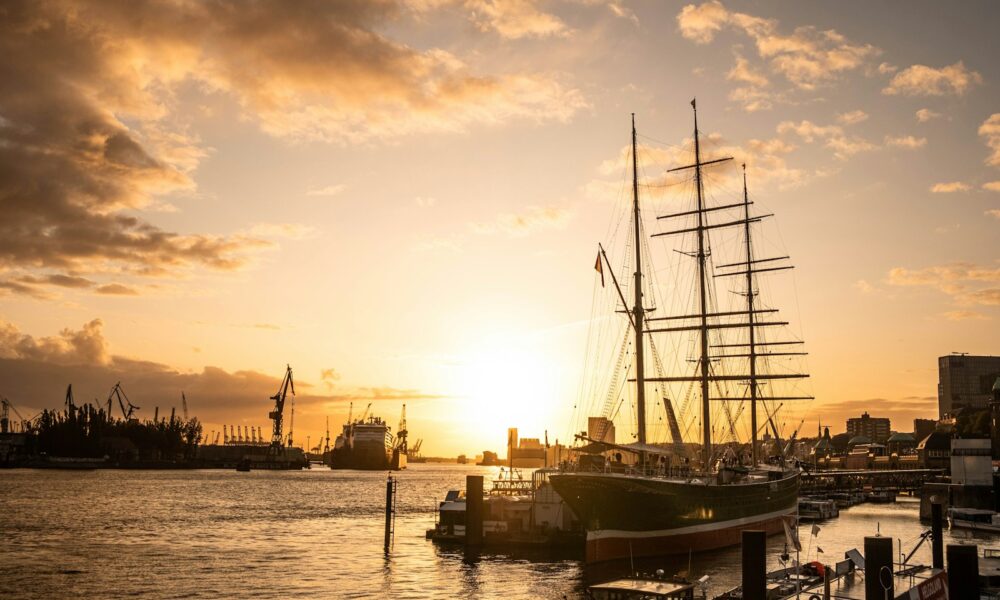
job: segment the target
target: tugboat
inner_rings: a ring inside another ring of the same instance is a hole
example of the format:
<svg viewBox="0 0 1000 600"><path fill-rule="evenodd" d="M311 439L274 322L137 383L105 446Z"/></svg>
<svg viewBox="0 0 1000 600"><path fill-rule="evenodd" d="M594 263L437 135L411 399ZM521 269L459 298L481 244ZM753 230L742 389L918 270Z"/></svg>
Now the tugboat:
<svg viewBox="0 0 1000 600"><path fill-rule="evenodd" d="M652 236L678 236L683 241L673 250L693 260L694 274L688 279L675 275L677 281L693 281L694 293L676 289L679 314L653 318L647 302L658 298L655 283L644 279L643 260L648 257L641 217L636 132L633 114L631 142L632 200L628 245L633 251L630 277L616 277L612 262L600 244L596 266L603 287L605 272L609 272L617 295L607 294L615 309L626 316L629 324L621 348L610 400L617 400L628 350L634 353L626 380L634 385L637 443L624 445L606 444L604 439L578 434L577 439L598 447L597 454L548 477L554 488L580 518L587 529L586 559L593 562L703 551L739 544L742 529L758 529L773 534L782 531L784 518L797 512L800 469L786 464L783 453L770 463L759 457L758 433L768 425L778 439L774 415L784 401L813 398L775 390L776 382L807 376L778 363L779 358L805 353L783 351L784 346L803 342L764 337L765 327L780 327L788 323L768 316L778 312L760 297L758 275L790 268L786 256L760 257L754 251L751 226L768 216L752 213L744 166L742 199L730 203L710 203L704 189L704 169L733 159L729 157L702 159L696 105L694 100L694 163L667 171L691 176L677 184L691 183L694 204L690 209L657 217L681 224ZM660 393L673 446L647 443L647 383ZM690 349L691 357L676 356L675 365L691 364L690 371L667 375L653 342L653 333L685 336L663 346ZM736 439L735 423L744 407L750 411L751 444L744 456L733 453L733 445L713 446L713 429L722 442ZM727 264L714 264L722 249L711 245L708 234L724 228L737 228L736 245ZM601 453L610 449L629 452L637 458L627 469L610 469ZM691 456L681 434L699 419L702 428L700 456ZM713 280L730 275L733 282L733 305L720 307ZM695 400L701 415L687 413L688 401L676 412L665 388L672 384L684 386L672 396ZM758 409L763 407L766 417L762 428L758 423ZM655 376L646 373L647 360L655 366ZM722 426L712 424L712 417L725 416ZM606 406L606 418L612 415L613 404Z"/></svg>
<svg viewBox="0 0 1000 600"><path fill-rule="evenodd" d="M352 418L350 413L341 433L337 437L334 446L328 454L328 466L333 469L380 470L398 470L405 469L407 464L407 438L405 404L403 406L399 429L396 436L392 435L389 425L380 418L370 414L371 403L357 420Z"/></svg>

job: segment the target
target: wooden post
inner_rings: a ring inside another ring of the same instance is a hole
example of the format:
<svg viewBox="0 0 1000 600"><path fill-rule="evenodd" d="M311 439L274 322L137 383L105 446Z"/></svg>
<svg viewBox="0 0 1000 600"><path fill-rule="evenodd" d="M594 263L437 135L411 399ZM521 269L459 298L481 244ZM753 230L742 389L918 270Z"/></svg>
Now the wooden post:
<svg viewBox="0 0 1000 600"><path fill-rule="evenodd" d="M943 530L943 505L939 502L933 502L931 506L932 522L932 567L935 569L944 569L943 544L942 532Z"/></svg>
<svg viewBox="0 0 1000 600"><path fill-rule="evenodd" d="M386 482L385 522L384 535L384 551L387 555L390 551L392 537L392 519L394 511L394 501L395 487L393 477L389 475Z"/></svg>
<svg viewBox="0 0 1000 600"><path fill-rule="evenodd" d="M887 598L891 599L895 598L894 591L893 562L893 538L873 536L864 538L865 560L865 600L883 600Z"/></svg>
<svg viewBox="0 0 1000 600"><path fill-rule="evenodd" d="M483 540L483 475L467 475L466 482L466 510L465 541L466 547L477 547L481 545Z"/></svg>
<svg viewBox="0 0 1000 600"><path fill-rule="evenodd" d="M757 530L743 530L742 535L742 591L744 600L765 600L766 596L766 532Z"/></svg>
<svg viewBox="0 0 1000 600"><path fill-rule="evenodd" d="M947 556L949 599L980 598L978 562L978 548L974 545L955 545L949 544L947 548Z"/></svg>
<svg viewBox="0 0 1000 600"><path fill-rule="evenodd" d="M823 600L831 600L831 570L833 567L826 565L824 567L824 587Z"/></svg>

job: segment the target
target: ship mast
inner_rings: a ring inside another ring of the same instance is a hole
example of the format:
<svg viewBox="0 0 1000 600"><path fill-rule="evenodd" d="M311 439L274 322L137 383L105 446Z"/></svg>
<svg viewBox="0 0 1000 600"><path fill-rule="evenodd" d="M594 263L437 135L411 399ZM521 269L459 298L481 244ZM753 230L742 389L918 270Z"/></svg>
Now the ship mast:
<svg viewBox="0 0 1000 600"><path fill-rule="evenodd" d="M710 467L712 453L711 444L711 433L709 389L708 322L706 268L707 260L705 242L703 180L702 182L700 147L698 130L696 101L692 100L694 117L695 167L695 179L697 195L697 224L698 247L697 251L699 286L700 330L700 356L699 360L702 403L703 443L703 467L707 471Z"/></svg>
<svg viewBox="0 0 1000 600"><path fill-rule="evenodd" d="M753 271L750 267L753 261L749 207L746 177L746 163L742 165L743 171L743 203L745 244L746 276L746 288L749 347L749 385L751 409L751 458L753 466L758 464L757 417L757 400L758 392L756 366L757 351L756 346L754 302L755 294L753 283Z"/></svg>
<svg viewBox="0 0 1000 600"><path fill-rule="evenodd" d="M704 190L703 168L728 161L733 157L702 160L698 127L696 101L691 101L694 112L695 163L667 170L673 172L694 169L697 202L696 209L656 217L662 219L696 216L696 226L655 233L653 237L697 233L697 251L681 253L697 259L698 279L697 309L693 314L648 318L647 322L673 321L680 320L688 323L647 329L645 333L666 332L698 333L700 343L697 372L693 375L645 378L646 382L696 382L700 385L701 399L703 452L702 456L703 468L707 471L711 469L712 453L711 401L732 401L740 398L710 397L710 383L719 381L750 382L752 441L754 460L757 461L757 404L761 401L811 399L811 396L778 396L760 397L759 381L808 377L798 373L760 373L757 362L760 357L802 355L798 352L761 352L759 347L803 343L795 341L759 342L756 328L788 325L785 321L758 320L755 315L778 312L773 309L760 309L755 301L754 277L757 273L784 270L791 266L760 267L760 263L786 259L788 256L759 259L753 259L750 225L772 215L751 215L745 184L742 202L711 206L707 205ZM711 277L746 276L747 302L745 309L730 311L710 311L709 300L710 285L708 263L711 252L708 235L709 230L742 225L746 238L744 246L745 257L738 262L715 266L720 270ZM710 343L709 331L719 329L743 329L749 330L749 343ZM749 373L712 373L712 359L730 359L750 358ZM742 207L740 219L712 223L708 218L710 213L733 210ZM712 355L709 349L748 348L744 353L731 353L723 350ZM743 322L727 321L734 318L745 317ZM736 266L739 270L725 270Z"/></svg>
<svg viewBox="0 0 1000 600"><path fill-rule="evenodd" d="M644 348L643 339L644 309L642 299L641 237L641 230L638 188L637 159L637 139L635 125L635 117L633 112L632 117L633 209L634 241L635 252L634 293L633 317L632 322L635 340L637 400L637 440L639 444L646 444L646 439L645 380L644 365Z"/></svg>

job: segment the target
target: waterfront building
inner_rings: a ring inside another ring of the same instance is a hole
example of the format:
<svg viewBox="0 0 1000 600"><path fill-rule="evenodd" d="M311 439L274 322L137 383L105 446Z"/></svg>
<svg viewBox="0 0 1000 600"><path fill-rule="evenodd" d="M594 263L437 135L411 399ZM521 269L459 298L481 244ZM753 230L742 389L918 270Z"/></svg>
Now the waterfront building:
<svg viewBox="0 0 1000 600"><path fill-rule="evenodd" d="M951 444L951 455L950 459L951 473L951 482L956 485L981 486L993 486L991 439L952 439Z"/></svg>
<svg viewBox="0 0 1000 600"><path fill-rule="evenodd" d="M954 414L958 409L967 407L986 408L991 398L992 386L1000 375L1000 356L975 356L958 354L939 357L939 377L938 392L939 418Z"/></svg>
<svg viewBox="0 0 1000 600"><path fill-rule="evenodd" d="M918 443L917 450L921 465L925 468L940 469L946 469L950 467L951 447L951 433L944 431L936 430Z"/></svg>
<svg viewBox="0 0 1000 600"><path fill-rule="evenodd" d="M826 458L831 456L834 451L829 430L829 427L826 427L822 436L815 445L813 449L813 453L816 458Z"/></svg>
<svg viewBox="0 0 1000 600"><path fill-rule="evenodd" d="M888 439L886 444L890 455L894 454L898 455L911 454L914 450L917 444L916 438L910 433L897 432L891 435Z"/></svg>
<svg viewBox="0 0 1000 600"><path fill-rule="evenodd" d="M890 436L890 420L886 418L871 417L866 411L860 417L847 419L846 430L849 436L853 437L860 436L864 436L877 443L881 444L886 442Z"/></svg>

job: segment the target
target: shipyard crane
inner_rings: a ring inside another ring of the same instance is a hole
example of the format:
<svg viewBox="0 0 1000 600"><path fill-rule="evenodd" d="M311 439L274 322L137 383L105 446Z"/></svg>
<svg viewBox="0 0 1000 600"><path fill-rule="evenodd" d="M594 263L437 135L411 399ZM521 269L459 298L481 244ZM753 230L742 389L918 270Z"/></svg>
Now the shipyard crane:
<svg viewBox="0 0 1000 600"><path fill-rule="evenodd" d="M295 410L294 401L294 394L291 401L291 410L288 435L287 442L288 447L293 447L293 439L294 417Z"/></svg>
<svg viewBox="0 0 1000 600"><path fill-rule="evenodd" d="M182 390L182 412L185 423L189 420L188 408L186 400L186 396Z"/></svg>
<svg viewBox="0 0 1000 600"><path fill-rule="evenodd" d="M397 429L396 443L396 447L402 455L407 453L407 438L406 407L405 402L402 407L401 417L398 430Z"/></svg>
<svg viewBox="0 0 1000 600"><path fill-rule="evenodd" d="M273 430L271 444L271 449L277 451L283 446L283 437L282 422L284 405L289 389L294 397L295 393L291 366L286 364L286 372L278 391L275 395L270 398L275 403L274 408L268 415L273 422Z"/></svg>
<svg viewBox="0 0 1000 600"><path fill-rule="evenodd" d="M110 417L110 407L112 402L112 398L116 398L121 409L124 419L127 421L131 420L135 411L141 408L132 404L123 390L120 382L117 382L109 394L108 400L109 412ZM173 420L173 413L170 419ZM70 398L66 399L69 403Z"/></svg>
<svg viewBox="0 0 1000 600"><path fill-rule="evenodd" d="M326 431L325 444L322 451L324 453L329 452L330 448L330 442L329 419L329 415L326 418Z"/></svg>
<svg viewBox="0 0 1000 600"><path fill-rule="evenodd" d="M364 411L361 415L358 420L358 422L364 422L364 421L367 417L371 408L372 403L368 403L365 410Z"/></svg>
<svg viewBox="0 0 1000 600"><path fill-rule="evenodd" d="M66 393L65 402L67 417L75 412L75 406L73 394L72 389L72 384L69 384Z"/></svg>
<svg viewBox="0 0 1000 600"><path fill-rule="evenodd" d="M6 398L0 399L0 403L2 403L2 412L0 412L0 433L9 433L9 403Z"/></svg>

